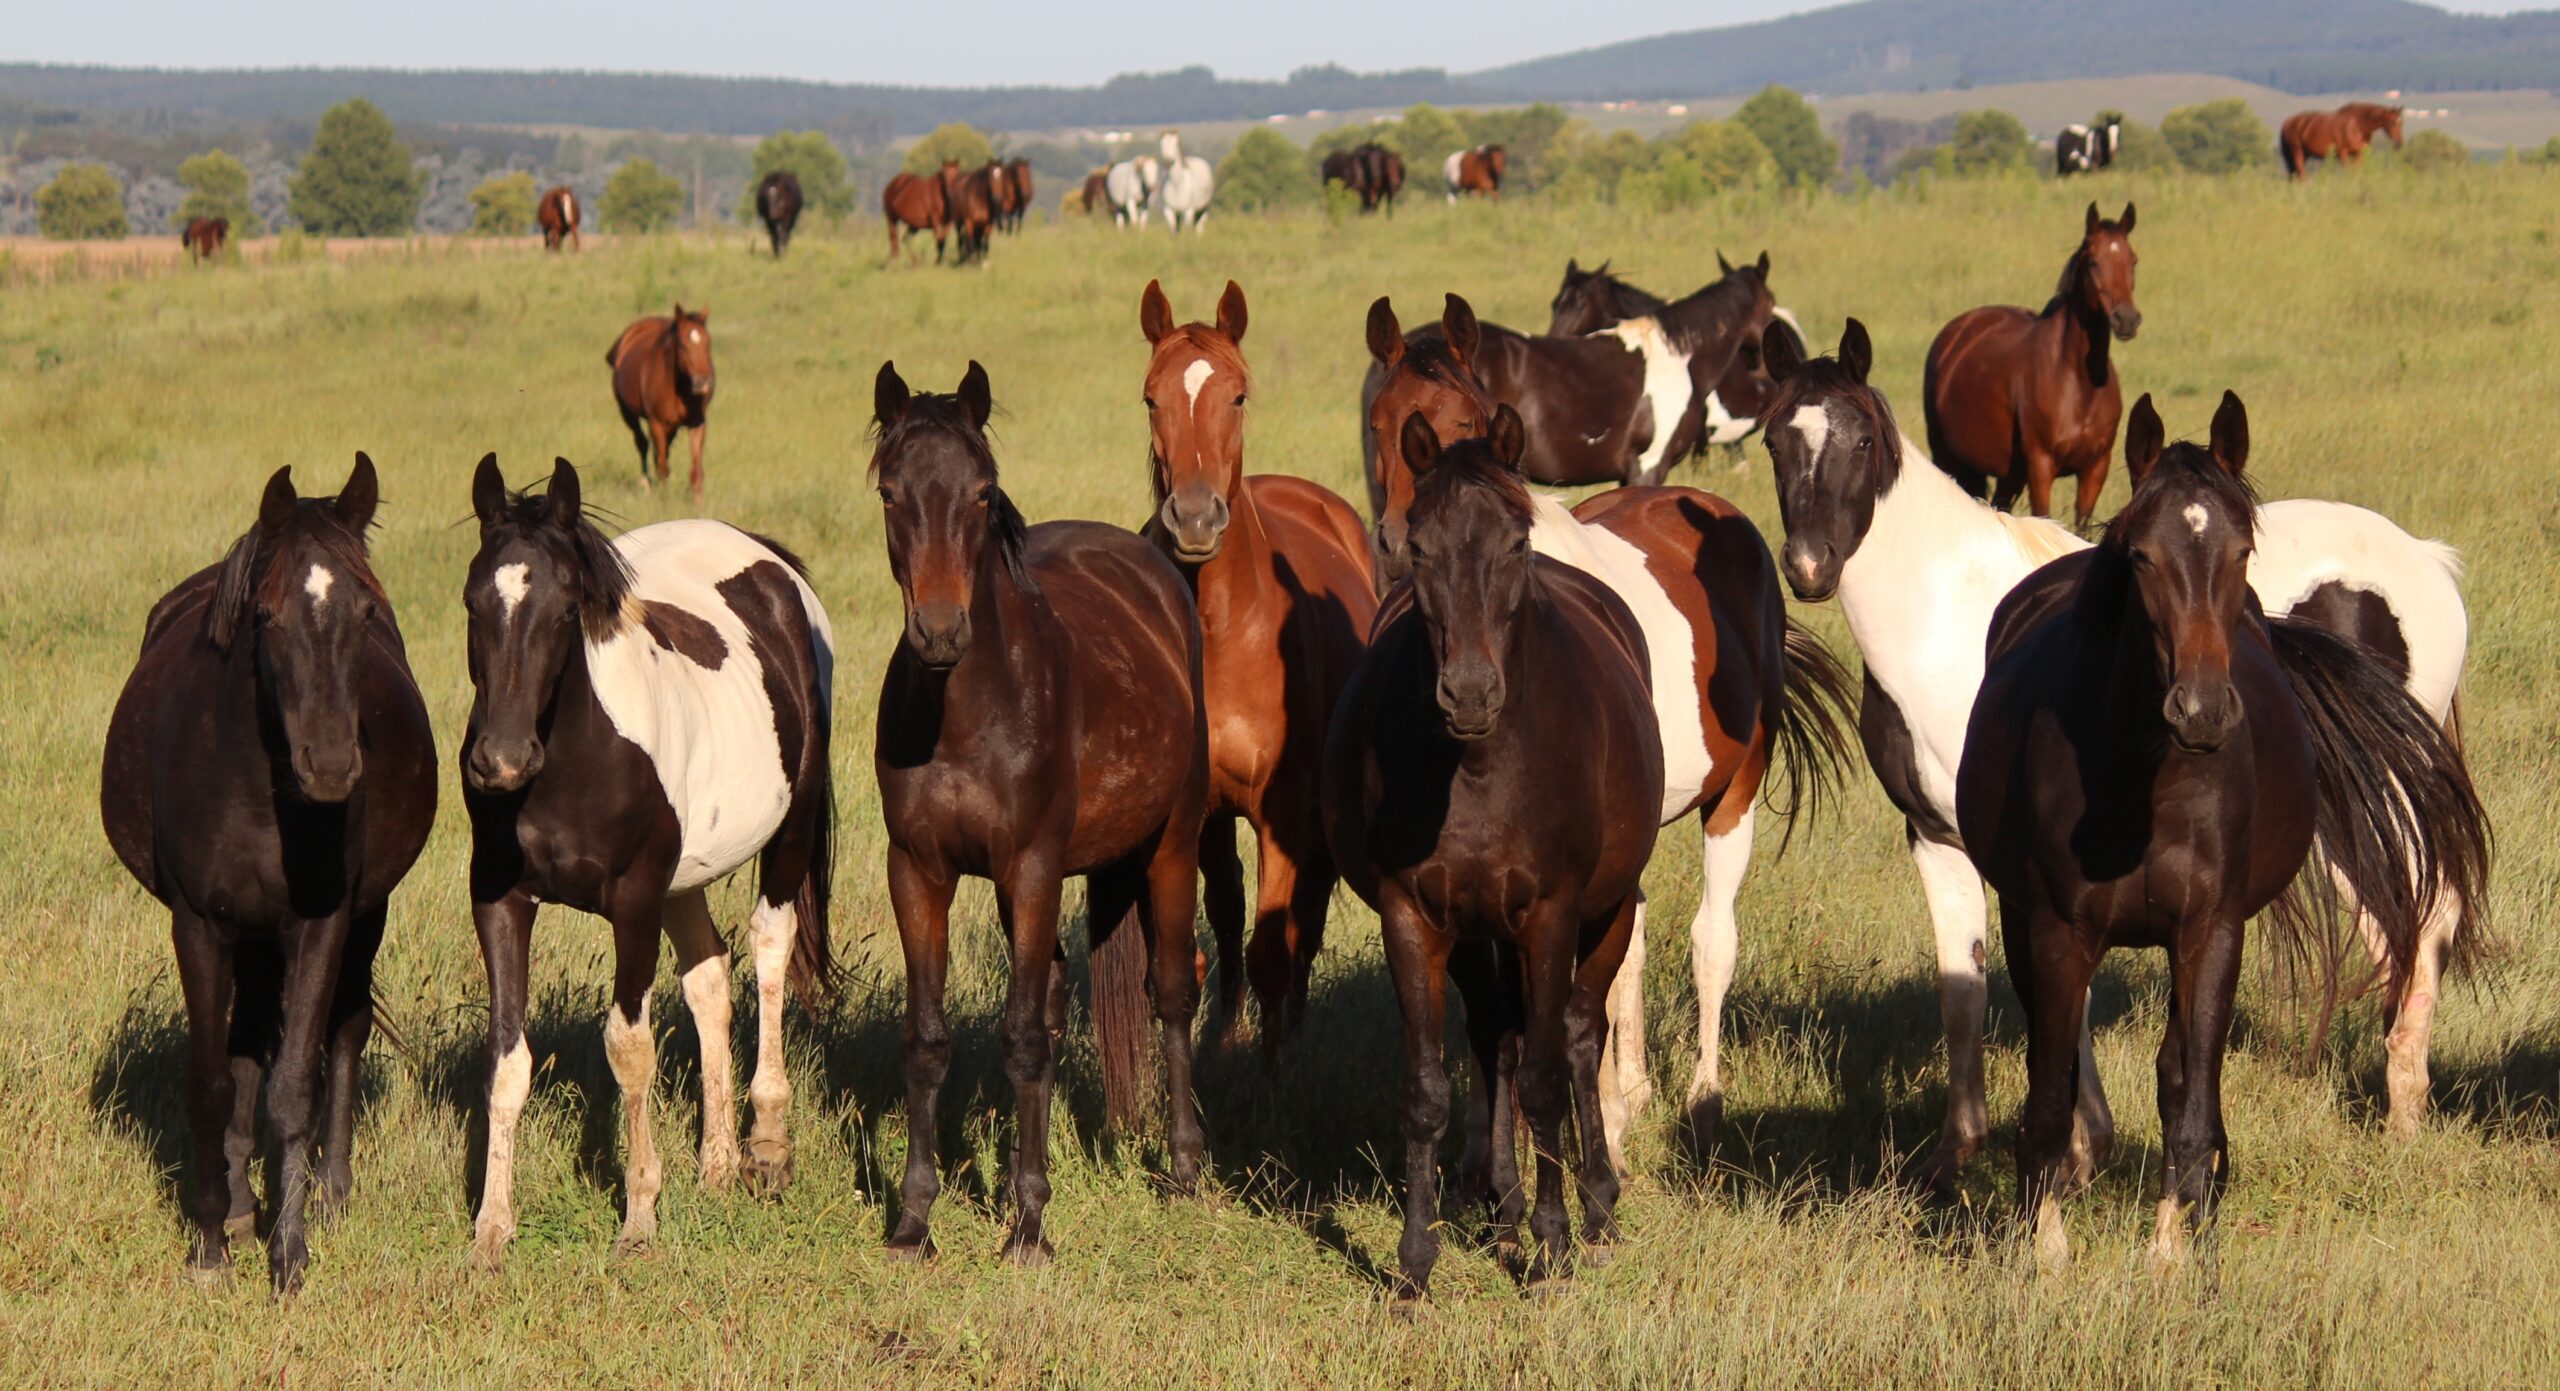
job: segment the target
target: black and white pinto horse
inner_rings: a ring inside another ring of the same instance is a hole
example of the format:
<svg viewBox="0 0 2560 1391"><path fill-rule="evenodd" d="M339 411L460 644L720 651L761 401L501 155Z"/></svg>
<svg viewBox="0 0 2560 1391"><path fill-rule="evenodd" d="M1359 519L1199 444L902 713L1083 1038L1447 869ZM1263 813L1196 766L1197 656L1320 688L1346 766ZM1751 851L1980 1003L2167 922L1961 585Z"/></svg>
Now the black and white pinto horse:
<svg viewBox="0 0 2560 1391"><path fill-rule="evenodd" d="M724 1186L740 1169L731 1066L728 948L706 905L706 886L757 858L760 894L750 920L759 1007L746 1173L768 1189L787 1184L791 1161L782 1034L784 976L804 995L825 985L832 811L829 759L833 638L828 618L793 556L776 544L714 520L659 522L609 542L582 511L577 470L560 459L543 495L510 492L492 454L480 463L472 491L482 542L465 582L470 671L476 689L461 764L473 835L470 894L491 993L488 1149L473 1256L495 1269L514 1230L513 1139L535 1068L524 1034L529 938L538 902L565 904L610 920L617 966L603 1040L627 1118L626 1215L617 1250L637 1249L652 1238L662 1173L648 1118L657 1051L648 1012L662 932L675 946L683 993L699 1036L703 1098L699 1175L706 1189Z"/></svg>
<svg viewBox="0 0 2560 1391"><path fill-rule="evenodd" d="M2110 167L2119 147L2121 123L2110 121L2096 128L2076 123L2065 127L2056 139L2056 177L2093 172Z"/></svg>

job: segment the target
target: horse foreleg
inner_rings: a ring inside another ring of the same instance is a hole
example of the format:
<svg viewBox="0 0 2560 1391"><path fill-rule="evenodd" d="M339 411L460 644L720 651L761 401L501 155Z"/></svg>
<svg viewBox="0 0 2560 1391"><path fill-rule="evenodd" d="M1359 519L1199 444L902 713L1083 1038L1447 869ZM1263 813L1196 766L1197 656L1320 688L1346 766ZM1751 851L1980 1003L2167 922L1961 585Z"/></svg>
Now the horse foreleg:
<svg viewBox="0 0 2560 1391"><path fill-rule="evenodd" d="M1397 888L1388 885L1382 894L1382 933L1401 1020L1405 1077L1401 1116L1405 1153L1405 1184L1397 1298L1404 1305L1425 1297L1440 1247L1437 1225L1437 1151L1448 1120L1448 1080L1441 1052L1447 977L1453 937L1432 922ZM1509 1126L1496 1123L1495 1132L1506 1133Z"/></svg>
<svg viewBox="0 0 2560 1391"><path fill-rule="evenodd" d="M2040 518L2049 518L2051 514L2051 492L2057 472L2056 460L2048 453L2033 450L2026 458L2024 471L2031 515Z"/></svg>
<svg viewBox="0 0 2560 1391"><path fill-rule="evenodd" d="M1151 977L1165 1087L1169 1180L1177 1191L1188 1193L1196 1186L1206 1147L1193 1082L1192 1034L1198 994L1193 945L1198 896L1197 840L1176 827L1167 829L1146 869L1146 888L1140 900L1140 918L1151 953Z"/></svg>
<svg viewBox="0 0 2560 1391"><path fill-rule="evenodd" d="M702 502L704 482L703 457L707 434L707 420L690 428L690 489L694 505L698 511Z"/></svg>
<svg viewBox="0 0 2560 1391"><path fill-rule="evenodd" d="M1200 845L1200 864L1203 881L1203 910L1212 932L1219 983L1216 1006L1224 1017L1223 1030L1230 1035L1241 1027L1242 998L1246 980L1243 871L1235 845L1237 817L1213 816L1204 824Z"/></svg>
<svg viewBox="0 0 2560 1391"><path fill-rule="evenodd" d="M282 1294L298 1287L308 1262L307 1217L316 1136L323 1037L331 1012L337 979L351 925L344 911L289 928L282 1034L270 1085L269 1103L282 1160L281 1193L269 1242L269 1264L273 1289Z"/></svg>
<svg viewBox="0 0 2560 1391"><path fill-rule="evenodd" d="M2237 919L2192 924L2178 935L2171 972L2170 1040L2163 1042L2165 1078L2167 1050L2174 1045L2181 1053L2175 1110L2168 1092L2162 1094L2162 1115L2165 1156L2164 1185L2150 1255L2155 1268L2183 1263L2189 1234L2209 1231L2230 1174L2221 1102L2221 1071L2232 1020L2242 948L2243 925Z"/></svg>
<svg viewBox="0 0 2560 1391"><path fill-rule="evenodd" d="M2004 899L2002 917L2009 965L2028 1018L2028 1091L2020 1126L2017 1160L2021 1214L2032 1233L2035 1258L2046 1274L2059 1274L2069 1264L2069 1240L2059 1203L2065 1188L2088 988L2100 953L2073 925L2051 911Z"/></svg>
<svg viewBox="0 0 2560 1391"><path fill-rule="evenodd" d="M531 895L518 888L492 900L474 902L474 920L489 987L489 1072L486 1143L481 1198L474 1229L473 1261L485 1270L497 1270L516 1227L512 1196L516 1128L530 1091L534 1064L524 1033L530 934L536 911Z"/></svg>
<svg viewBox="0 0 2560 1391"><path fill-rule="evenodd" d="M2110 467L2110 457L2104 451L2085 465L2076 478L2074 529L2085 535L2096 512Z"/></svg>
<svg viewBox="0 0 2560 1391"><path fill-rule="evenodd" d="M232 955L202 918L181 906L172 909L172 936L188 1018L189 1050L186 1106L193 1151L182 1203L195 1228L189 1259L190 1274L206 1280L222 1278L230 1268L228 1219L233 1190L225 1141L235 1117L236 1082L229 1045L236 986ZM253 1082L249 1110L255 1112Z"/></svg>
<svg viewBox="0 0 2560 1391"><path fill-rule="evenodd" d="M948 1072L951 1047L944 997L948 960L948 915L957 879L925 866L893 844L887 856L887 879L906 970L907 998L902 1050L907 1114L907 1156L900 1192L901 1214L887 1246L895 1258L924 1259L934 1255L928 1220L940 1186L936 1161L939 1090Z"/></svg>
<svg viewBox="0 0 2560 1391"><path fill-rule="evenodd" d="M663 424L652 418L649 425L651 451L654 461L654 476L656 484L663 484L669 476L669 456L675 431L674 427Z"/></svg>
<svg viewBox="0 0 2560 1391"><path fill-rule="evenodd" d="M701 1107L698 1180L705 1189L723 1189L733 1180L740 1162L736 1131L732 1047L732 997L727 944L711 916L703 890L695 889L669 899L664 916L665 930L676 952L680 984L697 1033L700 1062Z"/></svg>
<svg viewBox="0 0 2560 1391"><path fill-rule="evenodd" d="M1016 1218L1002 1249L1007 1260L1020 1265L1045 1265L1055 1253L1044 1232L1043 1215L1052 1190L1048 1174L1048 1143L1055 1074L1055 1048L1048 1024L1052 972L1058 971L1059 866L1027 855L997 885L998 907L1011 952L1009 987L999 1026L1004 1069L1015 1093L1015 1141L1008 1169Z"/></svg>
<svg viewBox="0 0 2560 1391"><path fill-rule="evenodd" d="M1613 914L1599 942L1577 965L1573 987L1566 1003L1565 1048L1580 1159L1578 1181L1584 1218L1581 1237L1586 1246L1585 1259L1596 1266L1608 1263L1617 1235L1614 1213L1623 1161L1615 1146L1605 1142L1607 1126L1600 1104L1600 1061L1610 1026L1607 1005L1625 965L1634 934L1640 927L1641 895L1631 895Z"/></svg>
<svg viewBox="0 0 2560 1391"><path fill-rule="evenodd" d="M327 1044L327 1075L318 1200L324 1217L343 1211L352 1189L351 1151L355 1101L362 1077L362 1058L373 1028L373 969L387 915L387 903L373 907L353 920L337 977Z"/></svg>
<svg viewBox="0 0 2560 1391"><path fill-rule="evenodd" d="M1983 1147L1988 1131L1984 1081L1983 1034L1987 999L1986 968L1987 905L1982 880L1963 850L1912 835L1910 849L1923 885L1935 936L1940 980L1942 1030L1947 1054L1947 1103L1941 1135L1921 1174L1931 1188L1951 1194L1965 1164Z"/></svg>
<svg viewBox="0 0 2560 1391"><path fill-rule="evenodd" d="M1572 1101L1566 1046L1566 1018L1574 992L1579 925L1568 920L1558 906L1543 904L1532 906L1521 929L1526 996L1525 1026L1517 1085L1521 1109L1530 1129L1536 1191L1529 1224L1535 1244L1526 1276L1532 1288L1571 1275L1570 1226L1565 1204L1563 1126Z"/></svg>

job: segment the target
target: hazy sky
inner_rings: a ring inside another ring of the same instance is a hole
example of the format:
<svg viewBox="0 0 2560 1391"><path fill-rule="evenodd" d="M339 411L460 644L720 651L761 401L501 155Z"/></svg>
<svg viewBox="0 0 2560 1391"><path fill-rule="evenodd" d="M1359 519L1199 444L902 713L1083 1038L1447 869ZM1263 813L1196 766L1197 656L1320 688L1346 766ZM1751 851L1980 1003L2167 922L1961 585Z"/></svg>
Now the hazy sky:
<svg viewBox="0 0 2560 1391"><path fill-rule="evenodd" d="M1822 7L1807 0L1491 0L1430 4L1393 0L1297 0L1249 5L1148 0L619 0L434 0L421 4L349 4L342 0L77 0L73 3L16 6L0 40L0 60L198 67L329 65L644 70L946 86L1024 83L1091 84L1118 73L1205 64L1230 77L1279 77L1301 65L1333 61L1358 70L1435 65L1461 71L1657 33L1745 21ZM2556 0L2451 0L2449 8L2482 13L2546 7Z"/></svg>

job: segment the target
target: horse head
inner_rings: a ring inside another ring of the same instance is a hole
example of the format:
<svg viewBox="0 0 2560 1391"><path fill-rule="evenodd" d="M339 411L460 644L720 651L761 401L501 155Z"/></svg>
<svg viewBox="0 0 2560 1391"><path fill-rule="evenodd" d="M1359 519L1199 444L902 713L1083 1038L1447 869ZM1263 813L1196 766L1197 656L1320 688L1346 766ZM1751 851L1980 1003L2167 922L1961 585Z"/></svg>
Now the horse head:
<svg viewBox="0 0 2560 1391"><path fill-rule="evenodd" d="M914 658L931 670L948 670L965 657L971 637L970 607L989 564L997 565L1021 588L1032 584L1023 559L1027 525L1001 487L985 428L993 408L986 369L973 360L954 394L912 393L891 362L884 362L875 382L874 453L869 470L884 507L884 532L891 569L901 591L905 615L903 643Z"/></svg>
<svg viewBox="0 0 2560 1391"><path fill-rule="evenodd" d="M1243 476L1243 418L1250 391L1250 375L1239 345L1247 324L1246 297L1232 280L1219 300L1214 326L1197 322L1177 327L1160 284L1151 280L1141 298L1141 325L1153 349L1143 382L1158 520L1171 542L1174 559L1185 564L1201 564L1217 556Z"/></svg>
<svg viewBox="0 0 2560 1391"><path fill-rule="evenodd" d="M1374 359L1386 370L1379 391L1370 404L1368 425L1383 498L1374 536L1382 576L1390 581L1402 578L1407 570L1405 547L1415 479L1404 461L1401 435L1418 415L1445 445L1486 435L1496 407L1474 373L1474 360L1480 344L1480 325L1465 299L1451 293L1445 300L1441 336L1407 343L1389 299L1383 296L1372 305L1367 322L1367 340Z"/></svg>
<svg viewBox="0 0 2560 1391"><path fill-rule="evenodd" d="M1415 604L1427 629L1437 669L1435 696L1450 734L1462 740L1478 740L1492 733L1505 702L1508 655L1521 612L1534 588L1535 564L1529 542L1534 507L1518 470L1525 440L1522 420L1508 405L1495 409L1487 436L1444 445L1434 422L1418 411L1407 416L1398 436L1398 455L1416 482L1405 549Z"/></svg>
<svg viewBox="0 0 2560 1391"><path fill-rule="evenodd" d="M2135 273L2139 258L2128 243L2136 221L2136 208L2130 201L2116 220L2104 219L2093 201L2086 210L2083 241L2066 267L2064 282L2058 293L2073 300L2084 313L2104 320L2116 339L2130 341L2137 333L2143 318L2135 302Z"/></svg>
<svg viewBox="0 0 2560 1391"><path fill-rule="evenodd" d="M1771 458L1785 537L1778 566L1799 599L1818 603L1836 592L1845 563L1857 551L1872 524L1878 502L1893 486L1902 468L1901 436L1883 396L1868 384L1873 349L1862 322L1849 320L1834 357L1805 360L1793 332L1774 322L1763 332L1762 357L1776 386L1762 416L1764 442Z"/></svg>
<svg viewBox="0 0 2560 1391"><path fill-rule="evenodd" d="M546 491L538 494L509 490L493 452L479 461L471 493L482 542L466 574L467 654L474 689L463 777L474 791L497 796L522 788L544 767L546 714L573 659L582 662L586 644L608 640L622 629L631 578L619 553L583 512L579 474L567 459L557 459Z"/></svg>
<svg viewBox="0 0 2560 1391"><path fill-rule="evenodd" d="M2254 539L2256 501L2242 475L2249 449L2245 409L2237 396L2227 390L2213 419L2208 447L2182 442L2164 447L2162 421L2146 393L2128 417L2125 446L2133 496L2108 528L2100 549L2112 563L2130 572L2129 623L2150 631L2157 678L2164 690L2161 712L2176 745L2190 753L2210 753L2224 746L2246 712L2231 673L2233 631L2244 618L2249 596L2247 569Z"/></svg>
<svg viewBox="0 0 2560 1391"><path fill-rule="evenodd" d="M698 307L690 312L677 302L671 321L671 353L674 359L679 383L686 394L698 402L710 400L716 384L706 309Z"/></svg>
<svg viewBox="0 0 2560 1391"><path fill-rule="evenodd" d="M1577 259L1569 259L1560 287L1551 302L1550 336L1577 336L1598 330L1631 314L1623 292L1627 287L1612 275L1610 261L1588 270L1579 267Z"/></svg>

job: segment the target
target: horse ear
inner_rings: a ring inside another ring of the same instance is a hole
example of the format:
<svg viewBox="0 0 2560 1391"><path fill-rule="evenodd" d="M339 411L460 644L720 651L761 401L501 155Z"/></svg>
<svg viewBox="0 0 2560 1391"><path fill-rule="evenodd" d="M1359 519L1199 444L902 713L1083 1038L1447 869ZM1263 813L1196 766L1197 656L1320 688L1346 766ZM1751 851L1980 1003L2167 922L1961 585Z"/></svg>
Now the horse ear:
<svg viewBox="0 0 2560 1391"><path fill-rule="evenodd" d="M875 380L875 423L884 430L900 421L906 413L911 397L910 389L895 370L893 360L884 360Z"/></svg>
<svg viewBox="0 0 2560 1391"><path fill-rule="evenodd" d="M1495 456L1506 468L1517 471L1525 451L1525 426L1517 411L1507 403L1496 406L1489 436Z"/></svg>
<svg viewBox="0 0 2560 1391"><path fill-rule="evenodd" d="M1473 310L1464 298L1454 293L1446 295L1442 322L1444 338L1461 364L1472 370L1480 339L1480 328Z"/></svg>
<svg viewBox="0 0 2560 1391"><path fill-rule="evenodd" d="M1770 258L1768 253L1765 249L1759 254L1756 265L1756 269L1760 277L1765 280L1770 269Z"/></svg>
<svg viewBox="0 0 2560 1391"><path fill-rule="evenodd" d="M1783 382L1795 374L1802 364L1796 340L1781 322L1773 319L1764 329L1762 337L1762 360L1764 369L1773 382Z"/></svg>
<svg viewBox="0 0 2560 1391"><path fill-rule="evenodd" d="M1854 380L1862 384L1867 382L1872 365L1872 347L1868 332L1862 322L1853 317L1847 321L1838 349L1838 361Z"/></svg>
<svg viewBox="0 0 2560 1391"><path fill-rule="evenodd" d="M2135 205L2129 201L2117 222L2118 229L2121 234L2130 235L2135 228L2136 216Z"/></svg>
<svg viewBox="0 0 2560 1391"><path fill-rule="evenodd" d="M339 521L360 537L370 526L379 501L378 479L374 463L365 452L358 451L349 478L335 500L334 509Z"/></svg>
<svg viewBox="0 0 2560 1391"><path fill-rule="evenodd" d="M1401 361L1405 351L1405 342L1389 297L1381 296L1371 306L1367 320L1367 342L1374 359L1382 365L1391 369Z"/></svg>
<svg viewBox="0 0 2560 1391"><path fill-rule="evenodd" d="M707 306L697 305L690 316L698 323L707 324L708 313Z"/></svg>
<svg viewBox="0 0 2560 1391"><path fill-rule="evenodd" d="M1582 273L1578 265L1578 257L1569 257L1565 273L1568 279L1578 276Z"/></svg>
<svg viewBox="0 0 2560 1391"><path fill-rule="evenodd" d="M2102 219L2095 202L2091 201L2087 206L2084 224L2084 237L2094 235L2098 229Z"/></svg>
<svg viewBox="0 0 2560 1391"><path fill-rule="evenodd" d="M581 482L575 466L564 457L556 457L554 471L546 491L546 518L551 524L564 530L573 529L583 518Z"/></svg>
<svg viewBox="0 0 2560 1391"><path fill-rule="evenodd" d="M298 502L298 495L290 477L290 465L280 468L271 476L263 492L259 516L259 526L264 533L273 534L289 521Z"/></svg>
<svg viewBox="0 0 2560 1391"><path fill-rule="evenodd" d="M1409 470L1418 476L1428 471L1439 457L1441 446L1436 432L1422 412L1414 411L1408 415L1400 436L1400 453Z"/></svg>
<svg viewBox="0 0 2560 1391"><path fill-rule="evenodd" d="M485 454L475 469L472 486L472 500L476 518L484 528L494 525L504 514L507 492L496 454L492 451Z"/></svg>
<svg viewBox="0 0 2560 1391"><path fill-rule="evenodd" d="M1729 275L1733 272L1734 268L1719 248L1716 253L1716 257L1720 273Z"/></svg>
<svg viewBox="0 0 2560 1391"><path fill-rule="evenodd" d="M2134 488L2138 490L2156 464L2164 446L2165 428L2148 392L2139 397L2127 420L2124 445L2126 467Z"/></svg>
<svg viewBox="0 0 2560 1391"><path fill-rule="evenodd" d="M1216 327L1233 342L1240 343L1246 331L1248 319L1246 298L1239 285L1230 279L1218 303Z"/></svg>
<svg viewBox="0 0 2560 1391"><path fill-rule="evenodd" d="M1173 330L1172 310L1158 280L1151 279L1142 293L1140 319L1142 331L1151 345L1158 343Z"/></svg>
<svg viewBox="0 0 2560 1391"><path fill-rule="evenodd" d="M673 303L673 318L679 322L687 316L683 305L679 301Z"/></svg>
<svg viewBox="0 0 2560 1391"><path fill-rule="evenodd" d="M2212 421L2210 439L2212 456L2227 474L2237 478L2242 473L2249 453L2248 426L2244 404L2235 393L2227 389Z"/></svg>
<svg viewBox="0 0 2560 1391"><path fill-rule="evenodd" d="M987 372L980 363L972 358L958 389L958 395L975 428L983 433L992 411L991 386Z"/></svg>

